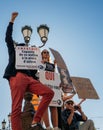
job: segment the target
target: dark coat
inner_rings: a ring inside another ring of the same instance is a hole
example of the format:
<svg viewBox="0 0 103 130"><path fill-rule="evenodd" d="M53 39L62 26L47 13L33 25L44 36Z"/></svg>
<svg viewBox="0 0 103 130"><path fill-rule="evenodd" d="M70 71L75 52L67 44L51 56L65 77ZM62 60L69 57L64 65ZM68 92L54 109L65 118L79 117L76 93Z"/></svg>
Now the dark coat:
<svg viewBox="0 0 103 130"><path fill-rule="evenodd" d="M28 76L32 76L35 80L36 79L38 78L34 75L37 73L37 70L17 70L15 67L15 52L14 43L12 38L13 28L13 23L10 22L7 28L6 34L5 41L7 44L9 59L8 64L5 70L3 78L5 78L9 80L9 78L16 75L18 73L16 72L21 72L27 74ZM23 46L26 44L20 44L19 45Z"/></svg>
<svg viewBox="0 0 103 130"><path fill-rule="evenodd" d="M81 115L79 113L75 112L74 113L73 119L70 125L68 124L67 120L71 113L72 112L68 109L64 109L61 114L62 118L62 120L63 126L65 130L78 130L79 128L78 127L78 123L79 121L83 121L84 123L84 120L83 120Z"/></svg>

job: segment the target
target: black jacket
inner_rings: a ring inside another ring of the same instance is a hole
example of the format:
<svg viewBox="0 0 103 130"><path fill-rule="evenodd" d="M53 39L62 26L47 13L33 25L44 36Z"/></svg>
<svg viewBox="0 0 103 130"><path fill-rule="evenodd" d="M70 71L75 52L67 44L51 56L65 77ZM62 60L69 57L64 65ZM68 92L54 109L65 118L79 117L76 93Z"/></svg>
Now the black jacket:
<svg viewBox="0 0 103 130"><path fill-rule="evenodd" d="M15 76L17 72L21 72L27 74L28 76L32 76L35 80L36 79L38 78L34 75L37 73L37 70L17 70L15 67L15 52L14 43L12 37L13 27L13 23L10 22L7 28L5 40L7 44L9 59L9 61L7 66L5 70L5 72L3 78L5 78L9 80L10 77ZM21 44L22 46L26 44Z"/></svg>
<svg viewBox="0 0 103 130"><path fill-rule="evenodd" d="M79 130L78 126L78 122L81 121L85 122L85 120L83 120L81 115L79 113L75 112L74 113L73 119L70 125L69 126L67 120L71 113L72 112L68 109L64 109L61 114L62 118L63 128L66 130Z"/></svg>
<svg viewBox="0 0 103 130"><path fill-rule="evenodd" d="M45 62L46 66L45 70L48 71L54 72L55 70L55 65L51 63L47 62Z"/></svg>

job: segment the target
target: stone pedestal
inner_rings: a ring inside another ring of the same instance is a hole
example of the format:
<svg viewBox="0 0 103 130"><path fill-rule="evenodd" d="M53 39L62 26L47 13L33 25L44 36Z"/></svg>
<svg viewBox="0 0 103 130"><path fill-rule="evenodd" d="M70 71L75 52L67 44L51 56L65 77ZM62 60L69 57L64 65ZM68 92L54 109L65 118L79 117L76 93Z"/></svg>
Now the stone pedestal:
<svg viewBox="0 0 103 130"><path fill-rule="evenodd" d="M34 108L31 102L32 98L33 95L31 93L27 92L27 94L26 92L24 96L25 102L22 114L21 113L22 123L22 130L29 130L30 128L31 122L32 124L33 117L35 113Z"/></svg>

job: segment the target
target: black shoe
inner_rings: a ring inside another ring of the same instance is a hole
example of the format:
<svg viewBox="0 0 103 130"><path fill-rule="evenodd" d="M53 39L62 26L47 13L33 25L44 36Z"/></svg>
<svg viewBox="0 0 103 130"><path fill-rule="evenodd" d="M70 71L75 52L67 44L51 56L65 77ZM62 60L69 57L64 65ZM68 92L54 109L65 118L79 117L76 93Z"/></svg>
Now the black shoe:
<svg viewBox="0 0 103 130"><path fill-rule="evenodd" d="M33 125L32 124L30 130L47 130L45 129L44 129L40 123L37 123Z"/></svg>

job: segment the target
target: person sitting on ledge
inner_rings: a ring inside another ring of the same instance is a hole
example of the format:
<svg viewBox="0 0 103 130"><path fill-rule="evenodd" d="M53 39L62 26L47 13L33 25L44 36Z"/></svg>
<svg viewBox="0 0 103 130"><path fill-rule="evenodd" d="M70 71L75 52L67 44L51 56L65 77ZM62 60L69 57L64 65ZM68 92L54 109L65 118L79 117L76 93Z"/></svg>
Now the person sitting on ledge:
<svg viewBox="0 0 103 130"><path fill-rule="evenodd" d="M65 108L62 112L62 113L61 117L62 115L62 120L64 125L62 126L64 126L64 130L95 130L94 124L92 120L88 119L87 118L87 117L82 110L81 106L79 105L78 105L74 107L74 101L72 100L68 100L66 101L65 102ZM79 120L80 121L82 121L84 122L80 125L78 125Z"/></svg>

